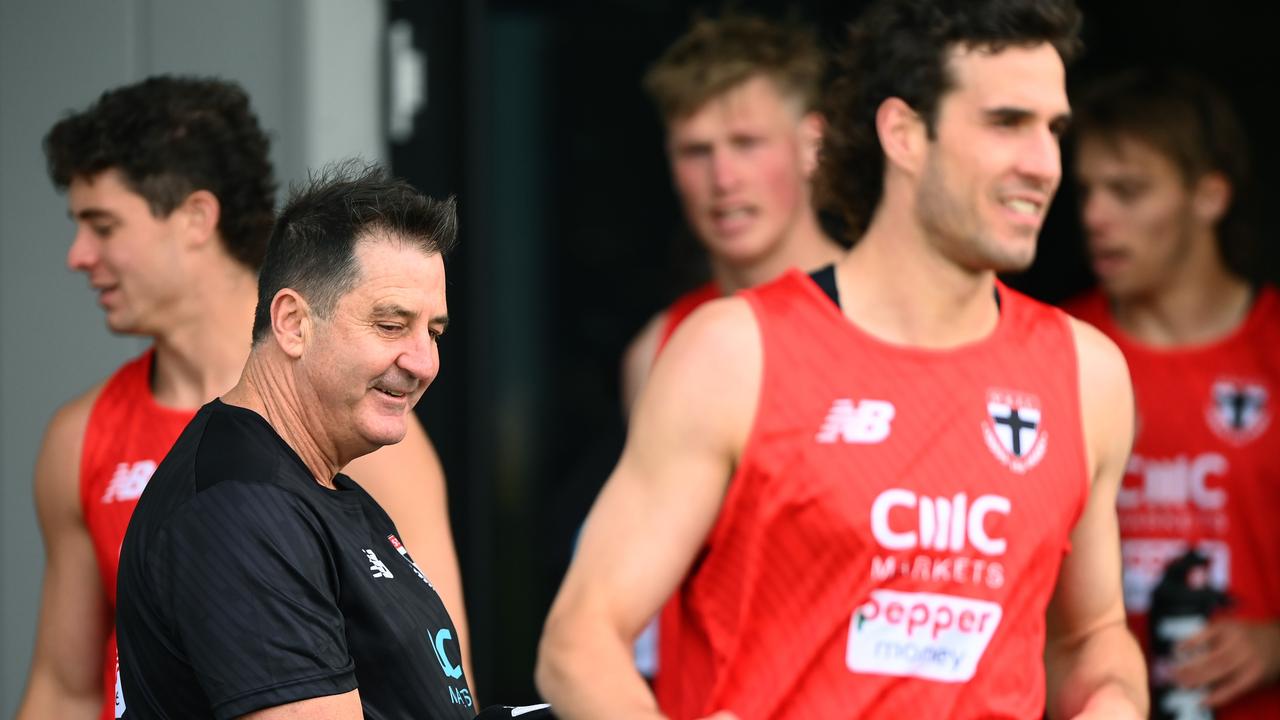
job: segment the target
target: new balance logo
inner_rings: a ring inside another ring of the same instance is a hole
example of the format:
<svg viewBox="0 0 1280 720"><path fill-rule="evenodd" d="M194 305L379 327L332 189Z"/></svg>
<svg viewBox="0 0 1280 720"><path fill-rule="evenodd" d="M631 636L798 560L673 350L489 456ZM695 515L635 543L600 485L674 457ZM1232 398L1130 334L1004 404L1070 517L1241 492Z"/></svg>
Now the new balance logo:
<svg viewBox="0 0 1280 720"><path fill-rule="evenodd" d="M141 495L157 466L156 462L152 460L142 460L132 463L119 463L111 480L101 499L103 503L118 501L136 500Z"/></svg>
<svg viewBox="0 0 1280 720"><path fill-rule="evenodd" d="M393 574L371 549L363 549L370 564L370 570L374 578L394 578Z"/></svg>
<svg viewBox="0 0 1280 720"><path fill-rule="evenodd" d="M890 435L890 424L896 413L893 403L881 400L866 399L856 402L847 398L835 399L816 437L817 443L832 444L839 442L863 444L879 443Z"/></svg>

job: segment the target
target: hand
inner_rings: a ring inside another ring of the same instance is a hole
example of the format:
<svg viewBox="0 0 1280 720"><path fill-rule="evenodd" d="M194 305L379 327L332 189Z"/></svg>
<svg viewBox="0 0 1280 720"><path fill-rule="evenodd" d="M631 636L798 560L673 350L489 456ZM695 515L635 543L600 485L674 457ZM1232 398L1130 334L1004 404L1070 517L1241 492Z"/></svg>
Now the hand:
<svg viewBox="0 0 1280 720"><path fill-rule="evenodd" d="M731 712L727 711L719 711L702 719L703 720L738 720L737 716Z"/></svg>
<svg viewBox="0 0 1280 720"><path fill-rule="evenodd" d="M1211 707L1221 706L1252 690L1275 681L1280 674L1280 623L1225 619L1211 621L1205 629L1180 643L1174 652L1190 657L1174 668L1174 678L1183 688L1207 688L1206 704Z"/></svg>

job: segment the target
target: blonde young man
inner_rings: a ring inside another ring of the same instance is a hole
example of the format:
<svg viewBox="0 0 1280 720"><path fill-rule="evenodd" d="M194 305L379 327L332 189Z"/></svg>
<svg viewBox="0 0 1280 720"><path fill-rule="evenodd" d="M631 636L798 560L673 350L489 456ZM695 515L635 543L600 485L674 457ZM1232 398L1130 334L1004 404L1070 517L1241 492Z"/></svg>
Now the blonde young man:
<svg viewBox="0 0 1280 720"><path fill-rule="evenodd" d="M22 719L120 717L128 706L120 691L114 632L118 552L133 510L152 472L199 407L234 385L249 351L258 273L273 220L274 188L266 138L240 87L220 80L161 76L109 91L90 107L57 123L44 142L54 184L68 192L69 213L77 228L67 259L70 269L85 273L113 332L151 337L152 347L104 381L60 408L50 422L36 465L35 495L47 556L37 638L28 684L17 716ZM440 464L420 424L410 417L404 441L355 461L346 471L363 482L395 518L405 540L440 591L458 627L458 641L465 656L466 622Z"/></svg>
<svg viewBox="0 0 1280 720"><path fill-rule="evenodd" d="M1069 119L1064 64L1075 47L1079 13L1068 0L928 2L883 0L870 6L850 37L824 140L824 172L861 238L836 265L810 275L797 272L702 308L677 331L636 405L624 454L588 519L580 549L547 619L536 678L546 697L568 718L1043 717L1091 718L1142 718L1147 710L1144 663L1124 621L1114 500L1132 435L1131 393L1122 356L1101 334L996 282L996 272L1027 267L1060 176L1059 136ZM674 592L677 610L664 614L656 700L630 664L627 646L648 616Z"/></svg>
<svg viewBox="0 0 1280 720"><path fill-rule="evenodd" d="M775 278L789 268L813 269L836 260L843 249L821 229L812 202L812 182L824 124L817 110L824 59L811 32L746 15L728 15L720 19L701 18L662 55L645 76L645 86L661 114L667 130L666 148L674 184L689 226L707 251L712 280L676 300L670 307L654 316L629 346L623 362L623 403L629 413L659 351L680 323L702 303Z"/></svg>

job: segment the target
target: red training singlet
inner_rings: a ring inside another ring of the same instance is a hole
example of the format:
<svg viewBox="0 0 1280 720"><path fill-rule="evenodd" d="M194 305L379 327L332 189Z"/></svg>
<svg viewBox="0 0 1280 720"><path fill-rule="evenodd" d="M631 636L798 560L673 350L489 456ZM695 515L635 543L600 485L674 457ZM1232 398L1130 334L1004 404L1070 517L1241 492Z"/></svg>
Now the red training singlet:
<svg viewBox="0 0 1280 720"><path fill-rule="evenodd" d="M1152 593L1168 562L1195 544L1210 560L1210 580L1234 599L1228 615L1251 620L1280 621L1280 534L1275 517L1280 498L1280 422L1275 415L1280 383L1280 293L1269 287L1260 293L1244 322L1226 338L1205 345L1173 348L1150 347L1125 334L1112 319L1106 298L1096 291L1072 303L1068 309L1112 338L1121 349L1129 365L1135 392L1138 418L1134 448L1117 501L1125 579L1125 602L1132 628L1145 648L1148 644L1147 612ZM1280 717L1280 686L1273 685L1214 712L1220 720Z"/></svg>
<svg viewBox="0 0 1280 720"><path fill-rule="evenodd" d="M102 583L111 612L110 635L104 654L104 700L100 717L106 720L118 717L124 708L119 689L114 618L119 551L130 517L151 474L196 412L158 406L150 390L150 374L154 353L150 349L117 370L103 387L92 408L84 434L80 470L81 506L87 528L93 543Z"/></svg>
<svg viewBox="0 0 1280 720"><path fill-rule="evenodd" d="M1045 611L1088 492L1075 348L1067 316L1002 286L1000 322L986 339L946 352L886 344L855 327L809 277L793 270L779 280L744 293L757 319L763 343L762 385L753 429L705 547L661 618L659 704L673 719L695 718L721 708L751 718L1041 718L1045 705Z"/></svg>
<svg viewBox="0 0 1280 720"><path fill-rule="evenodd" d="M709 282L681 296L668 307L655 354L655 358L666 344L679 325L700 306L723 296L718 286L713 282Z"/></svg>

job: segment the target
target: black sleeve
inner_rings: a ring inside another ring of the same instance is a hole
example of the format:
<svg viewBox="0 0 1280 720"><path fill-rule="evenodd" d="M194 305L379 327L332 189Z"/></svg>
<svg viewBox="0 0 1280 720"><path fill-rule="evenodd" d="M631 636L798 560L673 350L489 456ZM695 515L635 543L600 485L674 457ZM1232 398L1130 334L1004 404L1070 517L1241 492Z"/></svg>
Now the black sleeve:
<svg viewBox="0 0 1280 720"><path fill-rule="evenodd" d="M218 719L231 718L253 711L305 699L343 693L357 687L354 666L347 650L343 617L337 604L338 585L326 537L315 515L298 496L273 485L229 481L203 491L167 523L159 539L164 549L154 557L164 565L152 569L157 575L168 574L174 632Z"/></svg>

